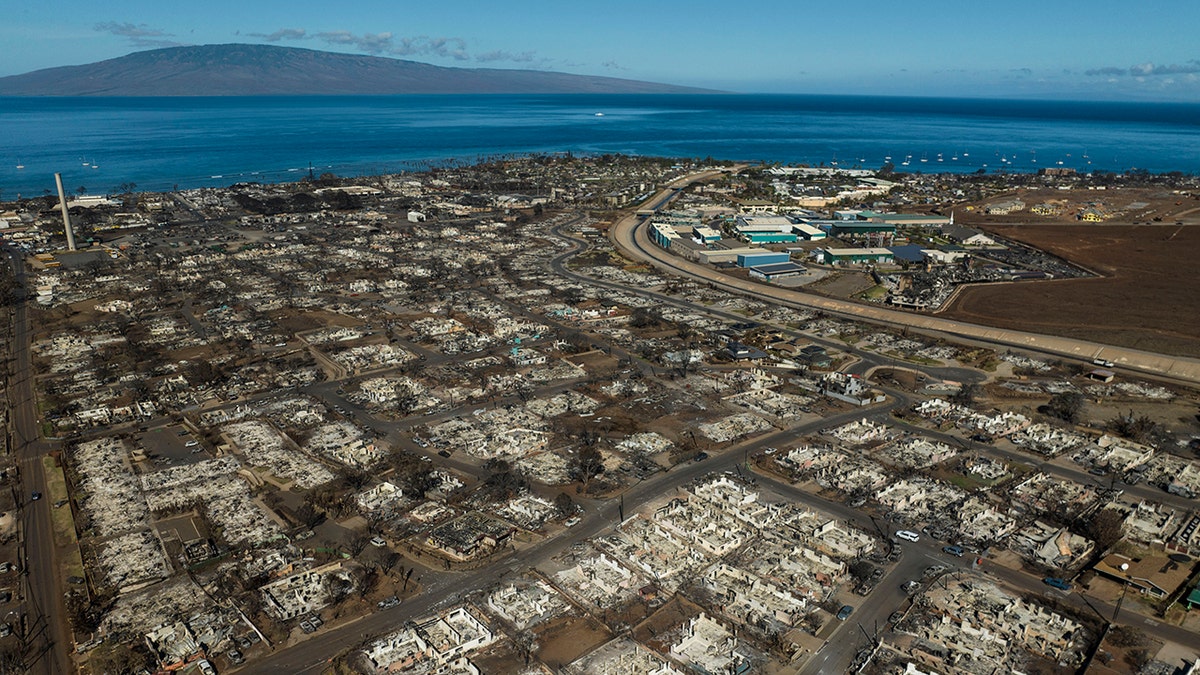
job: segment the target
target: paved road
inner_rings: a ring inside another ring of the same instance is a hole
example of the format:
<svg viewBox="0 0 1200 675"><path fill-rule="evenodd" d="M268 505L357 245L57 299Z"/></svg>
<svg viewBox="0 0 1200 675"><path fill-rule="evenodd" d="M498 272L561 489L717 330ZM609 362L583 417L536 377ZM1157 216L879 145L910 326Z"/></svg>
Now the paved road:
<svg viewBox="0 0 1200 675"><path fill-rule="evenodd" d="M1170 356L1079 340L983 326L927 315L909 313L877 306L859 304L766 285L721 274L709 267L674 256L650 242L645 218L631 215L615 223L608 233L615 246L631 258L649 263L672 274L688 277L748 296L782 305L815 309L857 320L936 332L993 344L1052 354L1090 362L1095 358L1103 358L1114 362L1119 366L1192 384L1200 383L1200 359ZM660 208L664 203L656 202L654 208Z"/></svg>
<svg viewBox="0 0 1200 675"><path fill-rule="evenodd" d="M73 671L73 664L68 652L72 644L67 632L61 580L58 575L57 554L50 515L49 499L30 500L31 492L47 493L42 460L49 446L41 441L30 351L30 326L26 303L27 293L23 292L14 309L11 369L8 388L12 449L21 473L21 489L18 493L23 543L24 594L26 666L30 672L56 674ZM20 252L5 248L6 253L21 285L26 283L24 262ZM14 625L14 632L21 630Z"/></svg>

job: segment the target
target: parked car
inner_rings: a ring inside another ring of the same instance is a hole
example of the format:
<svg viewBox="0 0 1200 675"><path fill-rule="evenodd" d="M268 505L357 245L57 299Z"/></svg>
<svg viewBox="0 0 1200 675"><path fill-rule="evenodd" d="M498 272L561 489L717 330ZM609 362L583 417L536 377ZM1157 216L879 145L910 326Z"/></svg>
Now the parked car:
<svg viewBox="0 0 1200 675"><path fill-rule="evenodd" d="M400 599L396 596L392 596L380 601L377 605L380 610L391 608L400 604Z"/></svg>
<svg viewBox="0 0 1200 675"><path fill-rule="evenodd" d="M709 455L705 452L700 452L694 457L694 461L699 462L707 459Z"/></svg>
<svg viewBox="0 0 1200 675"><path fill-rule="evenodd" d="M894 625L896 624L903 618L904 614L903 612L898 610L892 613L888 618L888 622Z"/></svg>
<svg viewBox="0 0 1200 675"><path fill-rule="evenodd" d="M42 496L40 492L34 490L31 494L31 500L34 501L39 500Z"/></svg>
<svg viewBox="0 0 1200 675"><path fill-rule="evenodd" d="M914 542L919 541L920 537L918 533L908 530L900 530L895 533L896 537L907 541Z"/></svg>
<svg viewBox="0 0 1200 675"><path fill-rule="evenodd" d="M954 545L949 546L942 547L942 551L961 558L964 554L964 549L960 546Z"/></svg>
<svg viewBox="0 0 1200 675"><path fill-rule="evenodd" d="M216 675L216 672L214 668L211 663L204 659L202 659L196 663L198 663L199 669L202 675Z"/></svg>
<svg viewBox="0 0 1200 675"><path fill-rule="evenodd" d="M230 661L234 665L240 665L244 663L245 659L242 653L238 649L234 649L227 652L227 655Z"/></svg>
<svg viewBox="0 0 1200 675"><path fill-rule="evenodd" d="M836 616L838 620L846 620L852 613L854 608L849 605L843 605L839 610Z"/></svg>
<svg viewBox="0 0 1200 675"><path fill-rule="evenodd" d="M1044 583L1054 588L1065 591L1071 591L1073 587L1070 583L1060 578L1052 577L1047 577L1043 579Z"/></svg>
<svg viewBox="0 0 1200 675"><path fill-rule="evenodd" d="M905 593L912 593L920 587L920 583L914 580L909 580L902 585L901 588Z"/></svg>

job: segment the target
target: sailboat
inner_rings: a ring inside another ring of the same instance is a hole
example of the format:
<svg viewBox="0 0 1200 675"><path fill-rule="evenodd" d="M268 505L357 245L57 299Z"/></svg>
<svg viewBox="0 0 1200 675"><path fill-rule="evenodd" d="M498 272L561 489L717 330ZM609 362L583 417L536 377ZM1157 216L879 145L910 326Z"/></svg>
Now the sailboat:
<svg viewBox="0 0 1200 675"><path fill-rule="evenodd" d="M26 167L25 166L18 158L18 161L16 165L16 169L18 170L22 170Z"/></svg>

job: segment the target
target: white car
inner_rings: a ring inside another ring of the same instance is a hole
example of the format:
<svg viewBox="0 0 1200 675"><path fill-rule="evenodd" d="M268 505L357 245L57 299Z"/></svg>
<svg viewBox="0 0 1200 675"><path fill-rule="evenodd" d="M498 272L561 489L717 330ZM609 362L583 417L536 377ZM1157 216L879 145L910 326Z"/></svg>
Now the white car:
<svg viewBox="0 0 1200 675"><path fill-rule="evenodd" d="M915 532L907 530L900 530L895 533L896 537L907 541L914 542L920 541L919 540L920 535Z"/></svg>

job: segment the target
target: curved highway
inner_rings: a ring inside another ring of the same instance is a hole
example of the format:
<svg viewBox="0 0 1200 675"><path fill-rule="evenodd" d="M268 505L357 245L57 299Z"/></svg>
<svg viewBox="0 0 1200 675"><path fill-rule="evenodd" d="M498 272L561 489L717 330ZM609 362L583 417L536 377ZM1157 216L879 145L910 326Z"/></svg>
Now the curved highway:
<svg viewBox="0 0 1200 675"><path fill-rule="evenodd" d="M609 238L615 246L629 257L652 265L668 273L691 278L732 292L781 305L813 309L856 320L935 332L978 341L1089 361L1100 357L1121 367L1192 384L1200 384L1200 359L1170 356L1068 338L991 327L856 303L761 284L722 274L710 267L680 258L652 243L647 232L648 217L632 214L617 222L609 231ZM713 172L704 172L678 180L652 198L653 206L637 213L661 209L684 186L713 176Z"/></svg>

